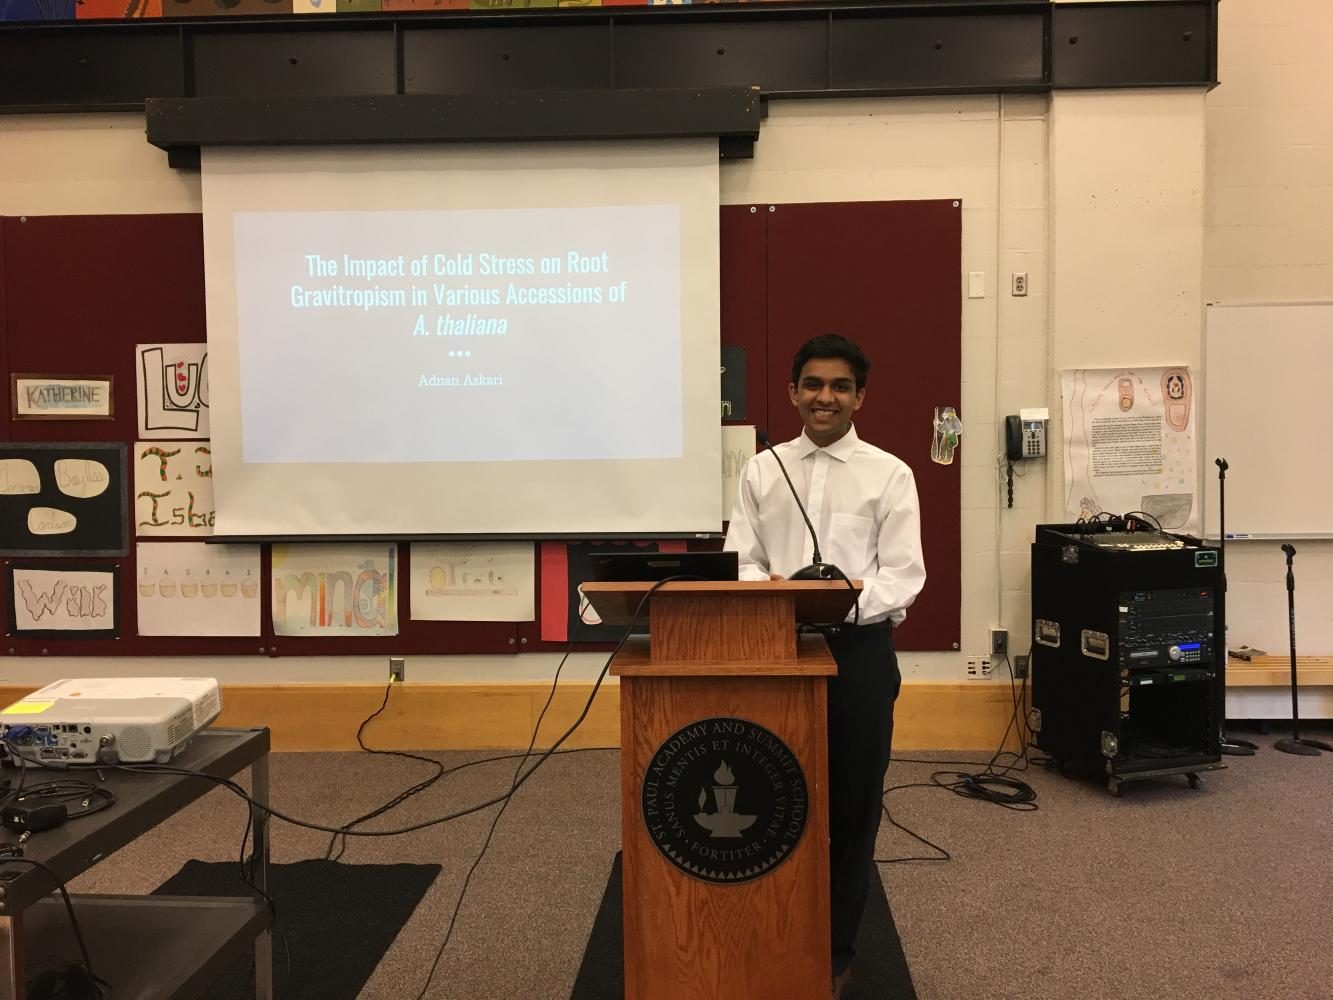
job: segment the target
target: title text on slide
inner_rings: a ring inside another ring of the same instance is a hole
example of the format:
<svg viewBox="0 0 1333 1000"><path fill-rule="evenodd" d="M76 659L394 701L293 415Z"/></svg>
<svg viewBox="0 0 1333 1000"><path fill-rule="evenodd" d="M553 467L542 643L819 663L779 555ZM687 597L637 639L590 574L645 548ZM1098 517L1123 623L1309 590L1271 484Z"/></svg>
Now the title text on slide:
<svg viewBox="0 0 1333 1000"><path fill-rule="evenodd" d="M339 255L303 254L307 277L341 279L334 283L313 288L297 283L290 285L289 302L293 310L346 309L369 311L385 308L469 307L481 309L483 313L440 313L429 324L425 313L417 313L410 336L501 335L509 333L509 317L485 313L488 309L517 306L577 306L627 302L630 292L629 280L611 281L606 284L579 284L572 281L544 285L524 283L524 279L560 275L612 275L610 251L588 252L573 249L557 255L509 256L488 252L430 253L381 257L344 253ZM466 282L417 284L411 279L468 278ZM487 285L485 278L502 278L499 286ZM394 278L404 279L405 287L394 287Z"/></svg>
<svg viewBox="0 0 1333 1000"><path fill-rule="evenodd" d="M364 258L343 254L341 262L335 257L326 258L316 254L305 254L308 275L314 277L403 277L492 275L497 276L535 274L585 274L610 273L609 252L587 255L571 249L564 256L522 257L508 257L486 252L479 253L423 254L408 261L404 255L388 258Z"/></svg>

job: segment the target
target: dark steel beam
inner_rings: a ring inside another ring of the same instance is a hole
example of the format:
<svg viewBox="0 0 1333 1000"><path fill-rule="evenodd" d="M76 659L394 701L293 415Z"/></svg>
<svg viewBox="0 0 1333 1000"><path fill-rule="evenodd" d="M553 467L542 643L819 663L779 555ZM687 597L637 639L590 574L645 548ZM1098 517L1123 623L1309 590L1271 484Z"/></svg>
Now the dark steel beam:
<svg viewBox="0 0 1333 1000"><path fill-rule="evenodd" d="M552 10L198 18L144 21L0 24L0 113L139 110L148 98L306 98L714 88L758 85L765 98L1045 91L1058 88L1211 86L1216 83L1217 0L1122 0L1080 4L1031 0L892 0L882 3L703 5L643 8L613 7Z"/></svg>
<svg viewBox="0 0 1333 1000"><path fill-rule="evenodd" d="M726 152L733 156L751 156L764 110L757 87L735 87L691 90L638 90L544 91L442 95L391 95L379 97L241 97L149 98L146 103L147 141L167 151L174 165L189 164L189 150L202 146L428 142L717 137L727 140Z"/></svg>

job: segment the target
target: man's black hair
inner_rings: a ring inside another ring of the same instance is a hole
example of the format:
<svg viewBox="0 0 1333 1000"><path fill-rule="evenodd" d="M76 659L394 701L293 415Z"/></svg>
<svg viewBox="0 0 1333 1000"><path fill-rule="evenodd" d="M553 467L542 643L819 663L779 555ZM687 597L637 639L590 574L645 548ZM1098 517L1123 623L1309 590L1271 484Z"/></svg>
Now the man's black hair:
<svg viewBox="0 0 1333 1000"><path fill-rule="evenodd" d="M795 385L799 384L800 374L806 363L813 359L836 358L847 362L852 369L855 376L857 392L865 387L871 363L859 346L848 338L839 334L830 333L817 336L809 340L800 347L793 358L791 383Z"/></svg>

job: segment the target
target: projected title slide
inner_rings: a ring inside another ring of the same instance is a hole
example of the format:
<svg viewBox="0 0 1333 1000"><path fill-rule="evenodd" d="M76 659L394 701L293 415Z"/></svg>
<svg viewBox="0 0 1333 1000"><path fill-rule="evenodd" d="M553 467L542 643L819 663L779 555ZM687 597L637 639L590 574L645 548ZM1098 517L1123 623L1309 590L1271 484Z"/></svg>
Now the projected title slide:
<svg viewBox="0 0 1333 1000"><path fill-rule="evenodd" d="M513 307L623 303L630 299L629 281L625 278L607 285L565 283L534 287L516 284L513 276L609 275L612 270L609 251L589 254L574 249L558 257L506 257L491 253L426 253L409 261L401 255L394 258L361 258L344 253L340 260L309 253L304 259L308 279L360 279L364 284L291 285L291 304L294 309L347 309L367 311L383 308L435 309L434 314L419 312L411 330L413 336L479 336L506 335L510 329L510 315L482 316L467 310L476 307ZM439 380L423 375L420 385L503 385L502 376ZM382 285L381 279L410 278L407 287ZM500 279L497 285L485 285L487 278Z"/></svg>
<svg viewBox="0 0 1333 1000"><path fill-rule="evenodd" d="M437 461L676 457L681 448L679 221L676 206L629 206L608 208L399 212L240 213L234 217L238 330L245 460L249 462ZM349 404L291 412L292 378L318 388L321 401ZM652 371L651 387L634 376Z"/></svg>

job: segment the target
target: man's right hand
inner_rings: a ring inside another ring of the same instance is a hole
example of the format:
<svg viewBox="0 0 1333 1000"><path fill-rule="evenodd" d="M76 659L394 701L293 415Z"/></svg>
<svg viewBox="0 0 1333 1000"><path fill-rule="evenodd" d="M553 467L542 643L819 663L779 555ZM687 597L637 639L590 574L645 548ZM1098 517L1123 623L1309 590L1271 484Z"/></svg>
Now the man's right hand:
<svg viewBox="0 0 1333 1000"><path fill-rule="evenodd" d="M779 574L771 573L769 577L770 581L778 581L783 580L786 578Z"/></svg>

